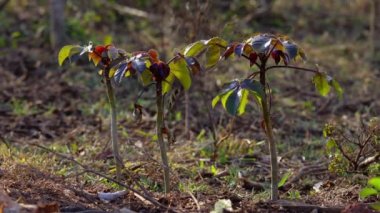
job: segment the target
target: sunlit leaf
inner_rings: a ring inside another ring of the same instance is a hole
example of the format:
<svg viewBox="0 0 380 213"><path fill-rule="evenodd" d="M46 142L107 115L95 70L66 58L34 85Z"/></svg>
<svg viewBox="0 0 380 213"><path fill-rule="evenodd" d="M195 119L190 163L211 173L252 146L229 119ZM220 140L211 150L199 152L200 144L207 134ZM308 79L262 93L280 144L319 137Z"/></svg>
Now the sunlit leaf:
<svg viewBox="0 0 380 213"><path fill-rule="evenodd" d="M171 71L167 78L163 81L162 82L162 93L165 94L170 91L175 80L175 76Z"/></svg>
<svg viewBox="0 0 380 213"><path fill-rule="evenodd" d="M60 66L62 66L63 63L66 59L71 57L72 55L80 53L83 49L83 47L76 45L67 45L63 47L62 47L58 54L58 61Z"/></svg>
<svg viewBox="0 0 380 213"><path fill-rule="evenodd" d="M144 86L146 86L150 84L151 83L152 83L153 76L151 72L147 69L146 70L139 74L138 73L139 79L143 85Z"/></svg>
<svg viewBox="0 0 380 213"><path fill-rule="evenodd" d="M283 42L282 42L278 39L272 39L271 44L273 46L274 50L276 50L284 52L286 51L284 46Z"/></svg>
<svg viewBox="0 0 380 213"><path fill-rule="evenodd" d="M322 73L317 73L313 78L313 83L314 83L317 90L322 96L327 96L330 90L330 86L327 79L327 75Z"/></svg>
<svg viewBox="0 0 380 213"><path fill-rule="evenodd" d="M368 182L369 183L367 184L372 186L379 191L379 195L380 193L380 177L373 177L375 178L371 178Z"/></svg>
<svg viewBox="0 0 380 213"><path fill-rule="evenodd" d="M330 84L334 89L338 95L338 96L341 100L343 97L343 92L344 92L342 88L339 83L335 80L334 79L330 81Z"/></svg>
<svg viewBox="0 0 380 213"><path fill-rule="evenodd" d="M189 45L185 48L184 54L186 57L195 56L196 56L203 51L207 47L204 43L203 41L198 41Z"/></svg>
<svg viewBox="0 0 380 213"><path fill-rule="evenodd" d="M372 188L365 187L367 188L363 188L359 193L360 198L363 199L364 199L370 196L377 195L377 193L378 193L376 189Z"/></svg>
<svg viewBox="0 0 380 213"><path fill-rule="evenodd" d="M94 52L90 52L88 56L89 56L89 60L91 61L92 60L95 66L97 66L101 60L101 58L98 54Z"/></svg>
<svg viewBox="0 0 380 213"><path fill-rule="evenodd" d="M170 70L180 82L184 88L186 90L188 90L190 88L191 84L191 78L190 73L187 66L186 60L182 58L177 59L179 60L174 60L173 62L169 64Z"/></svg>
<svg viewBox="0 0 380 213"><path fill-rule="evenodd" d="M213 98L212 103L212 107L213 109L220 100L221 100L221 96L219 95L217 95L217 96Z"/></svg>
<svg viewBox="0 0 380 213"><path fill-rule="evenodd" d="M253 37L248 40L247 43L251 44L254 50L255 51L259 53L264 53L269 50L269 48L271 44L272 39L270 36L262 34L261 34Z"/></svg>
<svg viewBox="0 0 380 213"><path fill-rule="evenodd" d="M238 114L239 116L243 114L244 114L246 107L246 106L248 103L248 99L249 91L245 89L241 89L240 91L241 93L241 97L240 104L238 108Z"/></svg>
<svg viewBox="0 0 380 213"><path fill-rule="evenodd" d="M330 138L327 142L326 145L326 151L329 153L331 153L335 147L337 147L335 140L334 140Z"/></svg>
<svg viewBox="0 0 380 213"><path fill-rule="evenodd" d="M210 46L211 45L216 45L222 47L227 47L228 43L228 42L223 39L219 37L214 37L204 42L205 44Z"/></svg>
<svg viewBox="0 0 380 213"><path fill-rule="evenodd" d="M110 69L108 75L109 73L108 77L111 78L113 77L116 71L116 68L113 67Z"/></svg>
<svg viewBox="0 0 380 213"><path fill-rule="evenodd" d="M206 68L210 68L216 65L219 60L220 56L221 48L217 46L210 46L207 51L206 54Z"/></svg>
<svg viewBox="0 0 380 213"><path fill-rule="evenodd" d="M292 174L293 173L289 171L285 173L279 182L278 185L279 188L283 186Z"/></svg>

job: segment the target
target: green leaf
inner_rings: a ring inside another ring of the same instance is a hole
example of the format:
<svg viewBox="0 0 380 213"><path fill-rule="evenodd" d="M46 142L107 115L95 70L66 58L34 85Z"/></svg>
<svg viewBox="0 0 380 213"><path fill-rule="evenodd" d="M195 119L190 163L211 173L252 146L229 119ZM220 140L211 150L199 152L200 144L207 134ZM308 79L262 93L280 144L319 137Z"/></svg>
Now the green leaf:
<svg viewBox="0 0 380 213"><path fill-rule="evenodd" d="M174 74L171 72L170 72L166 79L163 81L162 82L162 93L165 94L170 91L174 82L175 78Z"/></svg>
<svg viewBox="0 0 380 213"><path fill-rule="evenodd" d="M63 63L66 59L71 57L72 55L80 53L83 48L81 46L75 45L67 45L63 47L62 47L58 54L58 61L60 66L62 66Z"/></svg>
<svg viewBox="0 0 380 213"><path fill-rule="evenodd" d="M279 188L283 186L291 175L292 175L292 172L288 171L289 172L285 173L279 182L278 185Z"/></svg>
<svg viewBox="0 0 380 213"><path fill-rule="evenodd" d="M327 96L330 90L330 86L327 79L327 75L326 74L318 73L313 77L313 83L314 83L317 90L322 96Z"/></svg>
<svg viewBox="0 0 380 213"><path fill-rule="evenodd" d="M220 58L221 50L221 48L213 45L209 47L206 53L206 68L210 68L216 65Z"/></svg>
<svg viewBox="0 0 380 213"><path fill-rule="evenodd" d="M326 145L326 149L328 153L331 153L336 146L337 148L336 142L332 139L331 138L327 141Z"/></svg>
<svg viewBox="0 0 380 213"><path fill-rule="evenodd" d="M212 103L212 107L213 109L220 100L221 100L221 96L219 95L217 95L217 96L213 98Z"/></svg>
<svg viewBox="0 0 380 213"><path fill-rule="evenodd" d="M200 53L207 47L204 43L203 41L198 41L189 45L185 48L184 55L187 57L193 56L197 56Z"/></svg>
<svg viewBox="0 0 380 213"><path fill-rule="evenodd" d="M242 81L241 86L244 89L246 89L254 93L262 100L265 94L264 93L264 89L260 82L256 81L257 80L246 79Z"/></svg>
<svg viewBox="0 0 380 213"><path fill-rule="evenodd" d="M380 193L380 177L373 177L375 178L372 178L368 181L368 185L370 185L374 187L378 192L379 190L379 195Z"/></svg>
<svg viewBox="0 0 380 213"><path fill-rule="evenodd" d="M140 74L139 75L139 79L143 85L144 86L145 86L149 85L152 81L152 77L153 77L151 72L147 69L145 70Z"/></svg>
<svg viewBox="0 0 380 213"><path fill-rule="evenodd" d="M373 195L377 195L378 194L377 190L373 189L375 188L371 188L365 187L367 188L363 188L359 193L360 198L363 199L367 198L368 197Z"/></svg>
<svg viewBox="0 0 380 213"><path fill-rule="evenodd" d="M340 99L344 98L343 97L343 92L344 92L341 86L340 85L336 80L332 80L330 83L332 87L333 87L337 94Z"/></svg>
<svg viewBox="0 0 380 213"><path fill-rule="evenodd" d="M221 102L224 109L226 109L226 103L228 99L228 97L232 94L234 90L231 90L227 92L222 95L220 95L221 97Z"/></svg>
<svg viewBox="0 0 380 213"><path fill-rule="evenodd" d="M228 43L228 42L223 39L219 37L214 37L204 42L206 46L207 45L210 45L208 46L215 45L222 47L227 47Z"/></svg>
<svg viewBox="0 0 380 213"><path fill-rule="evenodd" d="M241 99L240 104L238 110L238 114L239 116L243 114L244 114L246 106L248 103L248 97L249 91L245 89L241 89L240 92L241 90Z"/></svg>
<svg viewBox="0 0 380 213"><path fill-rule="evenodd" d="M230 94L226 100L225 105L225 107L226 111L232 115L236 115L237 114L241 99L242 93L241 95L241 90L237 89L233 90L231 94Z"/></svg>
<svg viewBox="0 0 380 213"><path fill-rule="evenodd" d="M170 72L174 74L175 76L180 82L186 91L187 90L190 88L191 84L191 78L189 70L187 66L186 60L183 58L178 59L180 60L176 60L169 64L170 70Z"/></svg>

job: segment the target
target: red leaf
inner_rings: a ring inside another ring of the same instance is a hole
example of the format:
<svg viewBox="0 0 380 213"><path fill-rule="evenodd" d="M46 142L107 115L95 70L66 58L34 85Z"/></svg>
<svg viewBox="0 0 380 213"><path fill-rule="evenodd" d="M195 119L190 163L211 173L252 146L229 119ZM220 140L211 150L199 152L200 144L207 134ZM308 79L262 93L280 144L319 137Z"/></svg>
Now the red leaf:
<svg viewBox="0 0 380 213"><path fill-rule="evenodd" d="M250 53L249 57L250 63L251 68L256 62L258 55L257 57L257 53L253 52L251 53Z"/></svg>
<svg viewBox="0 0 380 213"><path fill-rule="evenodd" d="M240 43L235 42L231 44L226 48L226 49L224 53L222 55L223 58L226 59L234 53L235 49L235 47Z"/></svg>

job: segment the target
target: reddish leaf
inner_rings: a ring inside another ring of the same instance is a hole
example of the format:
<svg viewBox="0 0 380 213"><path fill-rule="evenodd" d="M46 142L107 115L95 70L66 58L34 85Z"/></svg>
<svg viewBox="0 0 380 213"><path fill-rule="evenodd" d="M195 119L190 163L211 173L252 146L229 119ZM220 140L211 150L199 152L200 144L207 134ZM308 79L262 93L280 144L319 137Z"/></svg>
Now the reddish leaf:
<svg viewBox="0 0 380 213"><path fill-rule="evenodd" d="M148 52L148 54L150 57L151 61L157 63L159 60L158 56L158 52L156 50L152 49L151 48Z"/></svg>
<svg viewBox="0 0 380 213"><path fill-rule="evenodd" d="M202 71L201 65L200 64L196 58L192 57L187 57L185 58L187 65L192 72L193 74L197 74L201 71Z"/></svg>
<svg viewBox="0 0 380 213"><path fill-rule="evenodd" d="M250 65L251 67L256 63L257 57L258 59L257 53L253 52L249 54Z"/></svg>
<svg viewBox="0 0 380 213"><path fill-rule="evenodd" d="M231 56L234 52L235 48L238 43L235 42L235 43L230 44L226 49L224 53L222 54L222 58L226 59Z"/></svg>
<svg viewBox="0 0 380 213"><path fill-rule="evenodd" d="M159 63L153 63L149 68L153 75L153 79L158 82L162 81L169 75L170 71L170 70L169 66L165 63L161 61L157 62Z"/></svg>
<svg viewBox="0 0 380 213"><path fill-rule="evenodd" d="M280 55L280 51L276 51L278 50L274 51L271 53L271 55L277 65L279 63L281 59Z"/></svg>

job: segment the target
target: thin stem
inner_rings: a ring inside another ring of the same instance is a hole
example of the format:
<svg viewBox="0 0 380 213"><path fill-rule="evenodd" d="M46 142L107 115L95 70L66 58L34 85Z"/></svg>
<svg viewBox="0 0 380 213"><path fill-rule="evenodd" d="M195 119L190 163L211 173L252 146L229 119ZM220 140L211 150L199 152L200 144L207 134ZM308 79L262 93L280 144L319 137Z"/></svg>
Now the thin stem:
<svg viewBox="0 0 380 213"><path fill-rule="evenodd" d="M276 65L274 66L270 66L266 68L266 72L267 71L271 69L284 68L295 69L293 70L303 71L315 73L320 73L320 71L318 70L307 68L294 66L288 65Z"/></svg>
<svg viewBox="0 0 380 213"><path fill-rule="evenodd" d="M265 127L265 132L267 136L270 154L271 172L271 199L274 200L278 200L279 198L278 185L278 169L277 154L275 141L271 122L269 109L268 106L267 90L264 89L264 93L264 96L261 103L263 112L264 123ZM266 87L266 78L265 61L260 69L260 82L263 87L264 88Z"/></svg>
<svg viewBox="0 0 380 213"><path fill-rule="evenodd" d="M108 98L111 109L111 133L112 149L116 166L116 172L117 180L121 181L121 170L123 163L122 164L122 159L119 153L119 149L117 135L117 124L116 105L115 96L113 88L111 84L111 80L109 78L105 77L105 81L106 85ZM105 69L105 76L109 73L109 69Z"/></svg>
<svg viewBox="0 0 380 213"><path fill-rule="evenodd" d="M164 126L164 104L162 92L162 82L157 82L156 85L156 95L157 113L156 128L157 126L156 132L157 130L157 139L159 144L164 173L164 192L167 193L170 191L170 173L168 159L167 154L166 145L163 138L163 134L162 130Z"/></svg>

